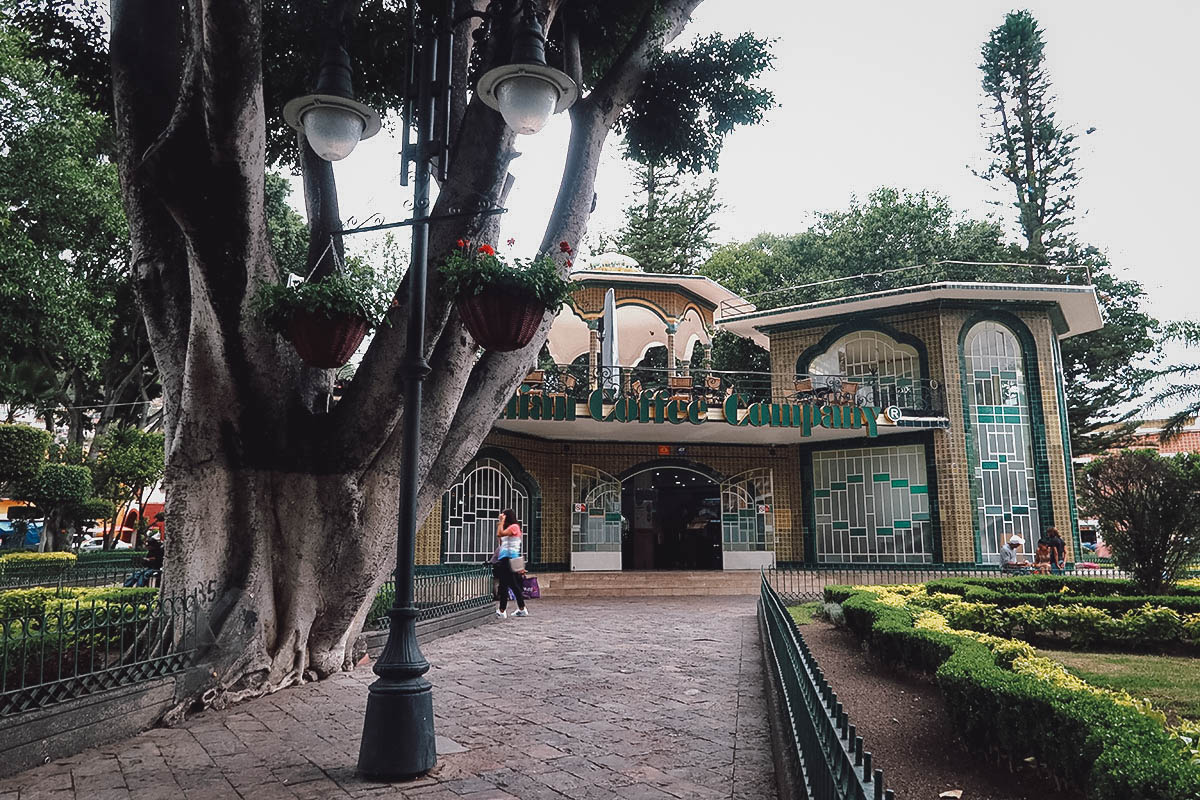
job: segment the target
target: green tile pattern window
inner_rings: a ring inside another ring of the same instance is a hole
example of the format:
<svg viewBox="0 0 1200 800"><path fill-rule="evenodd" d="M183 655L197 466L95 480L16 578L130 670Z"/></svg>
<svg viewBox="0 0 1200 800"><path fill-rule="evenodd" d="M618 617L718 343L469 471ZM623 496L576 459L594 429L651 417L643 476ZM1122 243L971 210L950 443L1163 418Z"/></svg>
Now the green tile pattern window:
<svg viewBox="0 0 1200 800"><path fill-rule="evenodd" d="M749 470L731 478L721 484L722 534L722 546L725 551L773 551L775 526L773 499L773 473L768 467Z"/></svg>
<svg viewBox="0 0 1200 800"><path fill-rule="evenodd" d="M974 490L976 525L980 535L980 555L984 563L998 563L1000 549L1013 534L1019 535L1025 540L1027 553L1040 534L1029 399L1020 342L1008 327L996 321L982 321L973 326L966 334L964 352L966 365L968 418L971 430L973 462L970 466Z"/></svg>
<svg viewBox="0 0 1200 800"><path fill-rule="evenodd" d="M815 513L816 559L823 563L931 563L934 559L932 523L929 502L925 446L918 445L818 451L813 454L813 505Z"/></svg>
<svg viewBox="0 0 1200 800"><path fill-rule="evenodd" d="M621 552L621 483L616 477L592 467L577 464L572 466L571 552Z"/></svg>
<svg viewBox="0 0 1200 800"><path fill-rule="evenodd" d="M471 463L463 470L458 481L443 494L443 563L482 563L493 554L496 543L496 524L500 513L507 509L513 510L526 534L530 525L530 499L527 491L500 462L490 458L481 458ZM522 546L524 550L527 537L523 537Z"/></svg>

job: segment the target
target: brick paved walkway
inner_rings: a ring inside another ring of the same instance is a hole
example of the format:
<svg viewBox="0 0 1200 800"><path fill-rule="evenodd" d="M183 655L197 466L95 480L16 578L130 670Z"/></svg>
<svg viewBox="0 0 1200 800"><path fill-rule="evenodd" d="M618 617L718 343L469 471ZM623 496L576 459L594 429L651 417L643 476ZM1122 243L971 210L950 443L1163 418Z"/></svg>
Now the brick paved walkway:
<svg viewBox="0 0 1200 800"><path fill-rule="evenodd" d="M432 775L415 782L392 785L362 782L354 776L367 685L374 677L367 667L222 711L200 714L175 729L159 729L1 780L0 800L275 800L347 798L421 798L427 800L518 798L621 798L631 800L734 798L749 800L774 796L769 737L763 707L761 659L752 597L534 601L531 617L494 623L429 643L423 650L431 662L440 760ZM515 675L521 694L496 693L498 675Z"/></svg>

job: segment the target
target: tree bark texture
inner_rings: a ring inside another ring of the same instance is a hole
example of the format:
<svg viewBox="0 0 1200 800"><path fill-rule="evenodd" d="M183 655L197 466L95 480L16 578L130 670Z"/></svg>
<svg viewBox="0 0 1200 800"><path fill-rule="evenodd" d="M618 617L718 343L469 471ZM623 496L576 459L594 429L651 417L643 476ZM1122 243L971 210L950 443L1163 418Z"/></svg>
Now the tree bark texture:
<svg viewBox="0 0 1200 800"><path fill-rule="evenodd" d="M280 280L267 238L264 208L265 115L281 111L262 107L261 3L226 0L189 0L184 6L153 0L112 0L112 51L122 187L133 243L131 269L163 387L167 547L165 591L203 594L214 677L203 698L221 704L345 668L348 644L395 559L400 459L406 286L397 287L396 300L339 404L325 413L329 373L304 367L289 344L267 332L249 311L258 284ZM500 225L495 217L439 222L431 227L426 356L435 367L425 387L418 513L423 518L472 455L546 339L549 317L534 341L518 353L478 353L444 293L435 267L461 237L494 242ZM602 81L572 109L573 133L560 191L545 233L543 252L562 239L576 244L585 232L599 157L608 132L642 81L654 50L677 36L699 0L661 2ZM492 206L502 194L515 139L499 115L458 90L452 166L432 214ZM466 53L454 59L465 74Z"/></svg>

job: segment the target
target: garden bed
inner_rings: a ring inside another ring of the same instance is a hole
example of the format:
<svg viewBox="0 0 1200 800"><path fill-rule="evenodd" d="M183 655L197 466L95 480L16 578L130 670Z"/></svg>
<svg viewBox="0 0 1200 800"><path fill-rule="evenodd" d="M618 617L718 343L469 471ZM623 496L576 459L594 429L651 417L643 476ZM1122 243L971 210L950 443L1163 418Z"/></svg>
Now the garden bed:
<svg viewBox="0 0 1200 800"><path fill-rule="evenodd" d="M972 750L1023 763L1027 757L1065 786L1099 800L1180 800L1200 797L1200 766L1193 729L1168 730L1166 716L1142 699L1088 685L1013 635L1064 633L1079 645L1107 637L1130 644L1140 639L1165 645L1191 641L1200 631L1200 616L1183 614L1162 605L1131 608L1118 618L1088 604L1047 599L1052 595L1130 596L1115 584L1064 586L1062 578L1009 578L998 582L958 581L959 593L943 580L924 585L885 587L828 587L827 600L841 603L848 626L883 662L934 675L957 732ZM966 595L973 587L997 594L1041 595L1047 598L1042 604L1022 603L1006 606Z"/></svg>
<svg viewBox="0 0 1200 800"><path fill-rule="evenodd" d="M1067 800L1072 794L1055 791L1054 784L1018 761L1011 772L1008 765L978 758L962 748L953 719L945 707L935 682L928 676L895 670L873 659L865 659L855 634L819 620L800 628L805 641L861 734L869 744L876 763L886 765L888 784L900 799L921 800L938 797L944 791L961 788L964 800Z"/></svg>

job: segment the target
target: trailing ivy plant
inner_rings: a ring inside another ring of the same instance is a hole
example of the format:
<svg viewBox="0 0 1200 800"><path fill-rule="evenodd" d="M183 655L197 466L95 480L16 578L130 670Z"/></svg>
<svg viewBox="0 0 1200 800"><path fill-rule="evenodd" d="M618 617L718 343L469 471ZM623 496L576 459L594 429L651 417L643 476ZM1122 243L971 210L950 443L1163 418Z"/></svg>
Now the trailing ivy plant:
<svg viewBox="0 0 1200 800"><path fill-rule="evenodd" d="M305 281L295 285L279 284L267 284L260 287L253 300L252 309L268 329L286 336L292 317L299 312L319 313L331 318L344 314L362 318L373 328L379 325L391 302L396 287L389 270L377 272L355 259L350 259L343 270L318 280Z"/></svg>
<svg viewBox="0 0 1200 800"><path fill-rule="evenodd" d="M440 268L447 292L455 298L464 298L478 295L489 289L498 289L531 296L552 312L556 312L571 294L571 284L559 274L559 268L554 258L547 254L531 259L512 258L510 263L496 253L491 245L483 244L473 249L469 240L460 239L457 247ZM559 243L559 251L567 256L566 265L570 267L572 250L566 241Z"/></svg>

